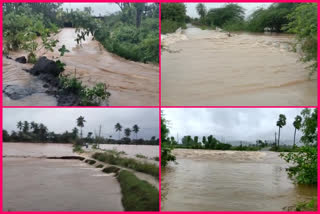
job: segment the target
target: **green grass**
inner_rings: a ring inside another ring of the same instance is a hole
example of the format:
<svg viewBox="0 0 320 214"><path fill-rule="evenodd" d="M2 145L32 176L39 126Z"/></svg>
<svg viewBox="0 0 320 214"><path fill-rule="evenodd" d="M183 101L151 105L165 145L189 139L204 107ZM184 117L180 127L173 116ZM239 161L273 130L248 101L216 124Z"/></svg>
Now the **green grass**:
<svg viewBox="0 0 320 214"><path fill-rule="evenodd" d="M147 157L141 154L137 154L136 157L138 158L147 159Z"/></svg>
<svg viewBox="0 0 320 214"><path fill-rule="evenodd" d="M157 189L146 181L139 180L134 174L126 170L122 170L117 178L120 184L123 197L122 198L122 203L126 211L159 211L159 193Z"/></svg>
<svg viewBox="0 0 320 214"><path fill-rule="evenodd" d="M74 145L73 148L73 152L81 153L85 152L84 151L80 145Z"/></svg>
<svg viewBox="0 0 320 214"><path fill-rule="evenodd" d="M159 168L157 165L145 162L141 162L136 160L132 158L127 158L121 157L117 155L111 153L105 152L103 153L96 153L92 155L92 158L96 159L102 162L108 163L113 165L117 165L132 169L136 171L141 172L152 175L153 176L157 178L159 178Z"/></svg>

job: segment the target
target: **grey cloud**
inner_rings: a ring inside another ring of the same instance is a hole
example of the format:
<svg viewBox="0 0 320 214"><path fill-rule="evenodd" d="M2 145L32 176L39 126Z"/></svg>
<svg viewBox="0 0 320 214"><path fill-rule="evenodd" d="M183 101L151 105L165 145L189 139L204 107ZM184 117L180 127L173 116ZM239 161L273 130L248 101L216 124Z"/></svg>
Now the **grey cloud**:
<svg viewBox="0 0 320 214"><path fill-rule="evenodd" d="M223 139L227 141L241 140L253 142L258 139L267 140L274 140L274 133L279 131L276 122L278 120L279 114L285 114L287 118L287 125L281 129L281 139L285 141L292 141L293 139L294 128L292 124L296 115L300 114L303 108L188 108L184 109L174 108L169 108L162 110L166 118L169 122L170 131L170 135L176 137L179 135L180 141L183 135L200 136L204 136L213 135L219 139ZM301 132L297 131L298 138L301 137Z"/></svg>

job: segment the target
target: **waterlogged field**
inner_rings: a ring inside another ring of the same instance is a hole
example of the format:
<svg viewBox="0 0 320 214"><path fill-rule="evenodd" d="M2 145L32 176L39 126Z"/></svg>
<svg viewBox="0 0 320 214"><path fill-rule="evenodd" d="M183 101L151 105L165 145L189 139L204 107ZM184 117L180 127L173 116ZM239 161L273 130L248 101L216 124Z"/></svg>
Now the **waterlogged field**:
<svg viewBox="0 0 320 214"><path fill-rule="evenodd" d="M177 158L177 164L172 163L162 171L162 181L161 185L162 191L162 210L165 211L281 211L302 201L309 200L317 196L317 188L308 186L296 185L289 179L285 169L289 165L278 157L279 153L271 152L228 151L224 151L181 149L175 149L174 152Z"/></svg>
<svg viewBox="0 0 320 214"><path fill-rule="evenodd" d="M169 105L258 105L270 106L275 105L285 106L292 105L317 105L317 76L316 72L309 78L309 71L305 68L309 65L299 61L299 54L301 50L297 50L298 53L292 51L291 45L294 41L294 36L285 34L268 35L261 33L250 34L246 33L238 34L232 34L230 38L227 33L210 30L202 30L191 25L180 33L169 34L162 37L162 43L163 47L161 64L162 78L162 105Z"/></svg>
<svg viewBox="0 0 320 214"><path fill-rule="evenodd" d="M83 162L76 160L46 159L48 157L71 156L76 154L72 152L72 144L36 143L3 143L3 170L4 180L3 187L3 210L6 211L120 211L124 210L121 201L122 196L119 183L115 177L110 174L103 173L100 168L95 168ZM139 154L152 158L159 155L159 146L135 145L100 145L100 147L110 150L115 148L119 151L125 151L130 157ZM150 183L158 187L158 183L155 181Z"/></svg>

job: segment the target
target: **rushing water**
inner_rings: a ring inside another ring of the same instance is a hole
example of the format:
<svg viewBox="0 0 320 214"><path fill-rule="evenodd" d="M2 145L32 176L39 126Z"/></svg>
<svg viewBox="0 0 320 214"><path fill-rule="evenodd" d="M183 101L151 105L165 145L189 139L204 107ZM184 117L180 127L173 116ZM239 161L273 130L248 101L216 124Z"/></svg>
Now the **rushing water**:
<svg viewBox="0 0 320 214"><path fill-rule="evenodd" d="M158 105L159 81L159 75L158 66L149 64L145 64L126 60L120 57L106 51L100 43L89 37L80 46L75 42L76 34L74 28L63 28L55 37L59 42L53 53L45 51L43 48L39 48L36 55L40 56L44 55L50 59L59 56L58 50L63 44L71 51L60 58L67 65L64 73L76 75L85 85L92 86L100 82L105 83L108 87L109 92L112 94L109 100L109 105L116 106L140 106L145 105L154 106ZM35 80L28 74L21 75L24 71L20 70L22 65L11 60L5 60L3 67L4 78L3 79L5 84L14 85L29 85L33 84ZM12 101L6 96L4 100L4 105L56 105L56 101L53 97L49 98L46 94L33 98L32 95L18 101ZM14 58L26 54L21 51L9 54ZM9 77L14 77L14 80Z"/></svg>
<svg viewBox="0 0 320 214"><path fill-rule="evenodd" d="M233 34L229 38L227 33L210 30L203 30L191 26L180 33L164 36L161 43L166 47L162 49L161 71L162 83L162 105L169 105L286 105L317 105L317 73L309 79L307 65L299 61L299 54L291 51L291 45L294 41L292 36L284 34L271 35L259 34Z"/></svg>
<svg viewBox="0 0 320 214"><path fill-rule="evenodd" d="M143 155L149 158L159 157L159 147L158 145L152 146L154 145L127 145L109 144L102 144L98 146L102 149L110 150L114 149L118 151L122 151L126 153L127 155L132 156L139 154Z"/></svg>
<svg viewBox="0 0 320 214"><path fill-rule="evenodd" d="M309 200L317 195L317 188L308 186L296 185L289 179L285 170L289 165L278 157L279 153L271 152L222 151L194 150L177 149L173 151L177 158L177 164L170 164L166 169L162 171L161 187L162 191L162 210L167 211L281 211L287 207L295 205L298 202Z"/></svg>

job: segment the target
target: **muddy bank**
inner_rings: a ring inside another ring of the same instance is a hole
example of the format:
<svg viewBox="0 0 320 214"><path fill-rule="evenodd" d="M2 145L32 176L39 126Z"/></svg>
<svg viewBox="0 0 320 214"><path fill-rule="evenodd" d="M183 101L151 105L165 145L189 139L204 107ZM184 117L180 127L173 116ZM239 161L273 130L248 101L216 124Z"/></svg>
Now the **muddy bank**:
<svg viewBox="0 0 320 214"><path fill-rule="evenodd" d="M268 106L277 105L281 106L294 105L316 105L317 101L317 74L314 74L309 80L307 65L299 61L299 54L291 51L291 45L294 41L293 37L289 35L239 34L233 34L230 38L226 33L209 30L203 30L190 26L189 28L173 36L167 35L163 41L169 51L162 51L162 104L165 105L242 105L264 105Z"/></svg>
<svg viewBox="0 0 320 214"><path fill-rule="evenodd" d="M159 75L158 66L129 61L110 53L106 51L100 43L89 37L80 46L75 42L76 34L74 28L63 28L55 37L59 42L53 53L45 51L43 48L37 51L37 56L45 56L49 59L55 58L59 56L58 50L63 44L70 51L59 59L67 65L64 74L76 75L86 86L92 87L98 83L104 83L109 86L108 91L112 93L109 99L109 105L115 106L144 105L154 106L158 105L159 83ZM6 81L8 85L14 85L7 76L20 76L17 74L21 73L21 65L13 61L15 63L4 63L3 66L4 77L4 82ZM17 105L27 103L34 103L31 105L54 105L45 99L41 100L34 99L30 101L34 95L23 97L23 101L19 100L11 103ZM11 52L10 56L14 58L28 55L22 51L17 52ZM18 77L20 82L14 83L19 86L23 85L28 85L25 79ZM4 105L10 105L11 100L8 96L4 101ZM24 66L31 66L28 64L21 64Z"/></svg>
<svg viewBox="0 0 320 214"><path fill-rule="evenodd" d="M97 169L89 166L85 163L78 160L45 159L23 158L3 158L3 210L6 211L123 211L121 200L121 190L117 181L114 177L104 173Z"/></svg>
<svg viewBox="0 0 320 214"><path fill-rule="evenodd" d="M296 185L289 179L285 169L289 165L284 161L278 157L279 153L271 152L228 151L214 151L183 149L175 149L174 152L177 158L177 164L171 164L161 173L162 207L162 211L283 211L288 207L296 204L299 202L309 200L317 196L317 188L313 186Z"/></svg>

